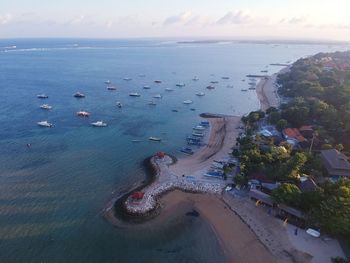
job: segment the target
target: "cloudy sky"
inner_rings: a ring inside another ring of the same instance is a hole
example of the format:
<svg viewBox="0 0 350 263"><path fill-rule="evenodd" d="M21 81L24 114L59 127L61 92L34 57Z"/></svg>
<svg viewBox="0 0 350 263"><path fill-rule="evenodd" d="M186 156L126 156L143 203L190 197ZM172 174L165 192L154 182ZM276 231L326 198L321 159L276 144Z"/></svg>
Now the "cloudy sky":
<svg viewBox="0 0 350 263"><path fill-rule="evenodd" d="M86 37L109 38L148 37L180 37L185 38L206 37L241 38L252 39L256 38L307 39L350 40L350 0L208 0L89 0L0 0L0 38L23 37Z"/></svg>

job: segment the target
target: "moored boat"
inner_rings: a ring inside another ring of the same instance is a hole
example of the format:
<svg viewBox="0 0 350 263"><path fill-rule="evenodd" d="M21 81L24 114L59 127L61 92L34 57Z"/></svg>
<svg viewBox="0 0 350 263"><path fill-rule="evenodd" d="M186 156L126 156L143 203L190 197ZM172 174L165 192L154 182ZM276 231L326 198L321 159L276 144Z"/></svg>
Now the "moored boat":
<svg viewBox="0 0 350 263"><path fill-rule="evenodd" d="M39 107L42 109L47 110L51 110L52 108L53 107L47 104L44 104Z"/></svg>
<svg viewBox="0 0 350 263"><path fill-rule="evenodd" d="M205 96L205 93L203 92L199 92L195 94L198 96Z"/></svg>
<svg viewBox="0 0 350 263"><path fill-rule="evenodd" d="M230 78L231 77L223 76L222 79L225 80L229 80Z"/></svg>
<svg viewBox="0 0 350 263"><path fill-rule="evenodd" d="M89 117L90 115L90 113L85 111L81 111L77 112L77 115L81 117Z"/></svg>
<svg viewBox="0 0 350 263"><path fill-rule="evenodd" d="M194 81L198 81L200 79L196 76L195 76L191 79Z"/></svg>
<svg viewBox="0 0 350 263"><path fill-rule="evenodd" d="M151 101L147 104L150 105L155 106L157 104L153 101Z"/></svg>
<svg viewBox="0 0 350 263"><path fill-rule="evenodd" d="M191 148L187 147L184 147L179 150L184 153L189 155L193 155L194 153L194 152Z"/></svg>
<svg viewBox="0 0 350 263"><path fill-rule="evenodd" d="M192 104L194 102L191 100L186 100L182 102L185 104Z"/></svg>
<svg viewBox="0 0 350 263"><path fill-rule="evenodd" d="M155 83L159 84L163 82L160 80L155 80L154 83Z"/></svg>
<svg viewBox="0 0 350 263"><path fill-rule="evenodd" d="M198 125L194 127L193 130L195 130L202 131L206 129L207 128L201 125Z"/></svg>
<svg viewBox="0 0 350 263"><path fill-rule="evenodd" d="M211 85L210 85L206 87L207 89L212 90L210 89L215 89L215 86Z"/></svg>
<svg viewBox="0 0 350 263"><path fill-rule="evenodd" d="M118 108L122 108L122 103L118 101L116 104L116 105Z"/></svg>
<svg viewBox="0 0 350 263"><path fill-rule="evenodd" d="M133 79L129 77L125 77L125 78L122 79L126 81L131 81Z"/></svg>
<svg viewBox="0 0 350 263"><path fill-rule="evenodd" d="M166 91L174 91L174 89L172 88L165 88Z"/></svg>
<svg viewBox="0 0 350 263"><path fill-rule="evenodd" d="M151 141L155 141L160 142L162 139L158 137L149 137L148 139Z"/></svg>
<svg viewBox="0 0 350 263"><path fill-rule="evenodd" d="M36 98L42 99L46 99L49 97L45 94L40 94L36 96L38 97Z"/></svg>
<svg viewBox="0 0 350 263"><path fill-rule="evenodd" d="M151 87L147 85L143 86L143 89L151 89Z"/></svg>
<svg viewBox="0 0 350 263"><path fill-rule="evenodd" d="M116 90L116 87L112 86L108 86L107 89L108 90L112 91Z"/></svg>
<svg viewBox="0 0 350 263"><path fill-rule="evenodd" d="M131 92L133 93L129 93L129 96L134 97L140 97L141 95L140 94L136 92Z"/></svg>
<svg viewBox="0 0 350 263"><path fill-rule="evenodd" d="M197 132L193 132L192 135L192 136L199 137L204 137L204 134L202 133Z"/></svg>
<svg viewBox="0 0 350 263"><path fill-rule="evenodd" d="M48 122L49 121L40 121L36 123L38 124L38 125L42 127L51 128L53 127L53 124Z"/></svg>
<svg viewBox="0 0 350 263"><path fill-rule="evenodd" d="M214 80L214 81L209 82L212 84L218 84L220 82Z"/></svg>
<svg viewBox="0 0 350 263"><path fill-rule="evenodd" d="M184 87L185 85L185 83L177 83L176 86L179 87Z"/></svg>
<svg viewBox="0 0 350 263"><path fill-rule="evenodd" d="M86 96L84 94L80 92L76 92L73 96L76 98L83 98Z"/></svg>
<svg viewBox="0 0 350 263"><path fill-rule="evenodd" d="M108 85L112 83L111 82L110 80L107 80L103 82Z"/></svg>
<svg viewBox="0 0 350 263"><path fill-rule="evenodd" d="M90 124L95 127L106 127L107 125L108 124L102 121L97 121Z"/></svg>
<svg viewBox="0 0 350 263"><path fill-rule="evenodd" d="M157 94L152 97L154 98L161 99L162 97L162 95L161 94Z"/></svg>

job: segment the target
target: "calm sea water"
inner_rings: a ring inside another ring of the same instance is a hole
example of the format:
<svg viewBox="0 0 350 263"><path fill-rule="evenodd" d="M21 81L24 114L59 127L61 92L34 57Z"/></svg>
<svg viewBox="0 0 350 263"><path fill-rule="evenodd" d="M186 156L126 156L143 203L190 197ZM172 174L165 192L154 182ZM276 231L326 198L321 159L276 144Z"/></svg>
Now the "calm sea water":
<svg viewBox="0 0 350 263"><path fill-rule="evenodd" d="M259 104L254 90L244 93L239 90L248 86L247 82L240 81L248 74L257 74L266 68L271 73L277 72L281 67L266 66L271 63L293 61L300 57L314 54L321 51L345 50L347 46L248 44L228 43L206 44L179 44L175 42L154 40L22 40L0 40L0 262L223 262L223 254L211 229L201 218L192 219L179 215L158 227L141 231L137 227L125 229L114 228L102 218L101 211L113 192L128 189L145 177L141 164L143 159L161 149L181 157L178 149L185 145L184 138L199 120L198 113L205 112L243 114L258 108ZM108 127L101 129L90 127L89 122L102 119L108 123ZM53 129L42 129L35 124L41 120L48 120L56 125ZM92 113L89 119L78 119L74 113L80 110L86 110ZM104 82L107 78L113 82L118 91L108 91ZM77 100L72 96L77 90L86 93L86 99ZM211 80L219 80L215 90L209 92L206 88ZM49 103L54 109L48 112L38 108L41 103ZM153 143L146 139L150 136L162 137L163 143ZM46 93L50 99L42 101L35 97L41 93ZM142 97L134 98L128 96L128 92L140 92ZM189 106L181 103L189 98L195 102ZM157 101L157 107L146 105L151 100ZM114 105L120 100L124 106L121 110ZM163 99L151 99L156 94L163 94ZM174 85L182 81L187 86L180 88ZM194 94L201 91L207 94L203 97L198 97ZM145 85L151 85L151 90L141 89ZM162 84L153 84L156 79L162 80ZM174 88L173 92L164 91L168 87ZM221 76L229 76L230 80L222 80ZM199 81L192 81L193 76L198 76ZM124 81L124 77L131 77L132 81ZM134 139L143 141L133 144Z"/></svg>

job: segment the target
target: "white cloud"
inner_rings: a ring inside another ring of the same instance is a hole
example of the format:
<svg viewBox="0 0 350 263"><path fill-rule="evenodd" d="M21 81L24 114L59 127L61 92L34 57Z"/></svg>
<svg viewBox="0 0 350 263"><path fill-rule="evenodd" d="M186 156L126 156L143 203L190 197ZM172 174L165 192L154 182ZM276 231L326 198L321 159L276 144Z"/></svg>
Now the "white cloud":
<svg viewBox="0 0 350 263"><path fill-rule="evenodd" d="M253 22L254 21L254 17L247 11L239 10L237 11L229 12L224 15L223 17L219 18L216 22L216 24L220 25L229 24L248 24Z"/></svg>
<svg viewBox="0 0 350 263"><path fill-rule="evenodd" d="M192 13L188 11L189 12L185 12L178 15L168 17L164 20L163 24L165 25L180 24L184 24L191 20L193 17Z"/></svg>

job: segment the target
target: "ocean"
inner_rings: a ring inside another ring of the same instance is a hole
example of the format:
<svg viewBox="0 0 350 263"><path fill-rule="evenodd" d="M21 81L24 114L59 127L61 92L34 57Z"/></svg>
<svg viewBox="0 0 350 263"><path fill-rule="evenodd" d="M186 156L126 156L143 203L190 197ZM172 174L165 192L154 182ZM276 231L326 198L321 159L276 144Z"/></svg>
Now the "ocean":
<svg viewBox="0 0 350 263"><path fill-rule="evenodd" d="M255 91L242 92L241 88L248 88L247 74L261 74L261 70L268 70L268 74L273 74L282 68L268 64L292 62L299 58L322 52L349 49L346 45L250 43L225 42L211 43L179 43L169 40L23 39L7 39L0 42L0 262L202 262L224 262L223 254L212 230L201 217L191 219L180 212L171 219L151 228L132 226L125 228L115 228L103 218L102 211L114 192L122 192L133 187L146 178L142 162L145 158L160 150L182 158L179 149L185 145L185 138L200 120L198 115L203 112L242 115L260 107ZM54 128L41 128L35 123L46 119L54 124ZM93 128L90 123L101 119L109 124L104 128ZM90 118L78 118L75 113L81 110L92 112ZM118 90L109 92L104 83L109 79ZM49 111L44 111L38 107L46 102L54 108ZM77 99L72 96L78 91L85 93L86 99ZM148 141L149 136L162 137L162 143ZM205 89L212 81L219 81L214 90ZM35 97L42 92L50 97L44 101ZM129 97L129 92L139 92L141 97ZM195 96L196 92L206 92L204 97ZM192 100L194 104L184 105L183 100ZM118 100L124 105L121 109L115 107ZM176 83L186 83L185 87L176 87ZM156 106L147 105L149 101L156 101ZM152 97L157 94L162 94L161 100ZM143 85L150 85L152 89L144 90ZM199 77L198 81L191 80L195 76ZM166 88L174 88L170 93ZM153 83L159 79L161 84Z"/></svg>

